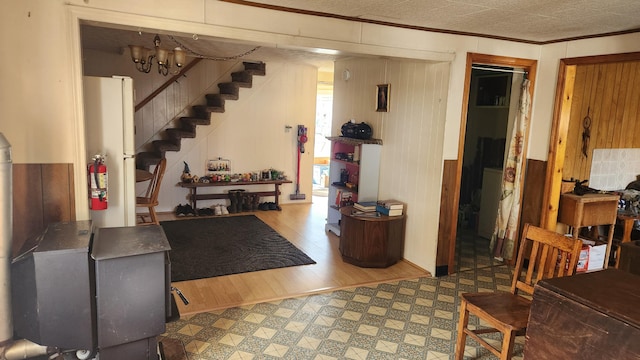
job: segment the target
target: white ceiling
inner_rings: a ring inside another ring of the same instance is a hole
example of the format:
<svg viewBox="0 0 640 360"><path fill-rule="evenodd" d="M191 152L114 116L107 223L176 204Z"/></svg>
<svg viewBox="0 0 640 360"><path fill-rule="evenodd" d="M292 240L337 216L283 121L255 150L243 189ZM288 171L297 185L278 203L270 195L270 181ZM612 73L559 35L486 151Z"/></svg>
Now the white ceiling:
<svg viewBox="0 0 640 360"><path fill-rule="evenodd" d="M263 4L374 21L425 28L507 38L522 41L540 43L551 42L579 37L594 36L623 31L640 31L640 0L635 0L250 0L242 3Z"/></svg>
<svg viewBox="0 0 640 360"><path fill-rule="evenodd" d="M504 38L531 43L546 43L576 38L599 36L612 33L640 31L640 0L251 0L228 0L250 6L260 6L285 11L294 11L324 16L342 17L356 21L376 22L394 26L406 26L425 30L461 33L482 36ZM83 25L81 33L83 48L114 52L128 51L126 45L133 44L152 47L155 33L142 33L124 28L105 28L103 24ZM238 55L254 49L254 44L233 42L212 38L170 37L160 31L163 47L170 48L180 46L197 54L215 57L228 57ZM267 48L263 47L241 59L267 61L275 58L290 59L306 62L322 68L329 67L335 56L301 51Z"/></svg>

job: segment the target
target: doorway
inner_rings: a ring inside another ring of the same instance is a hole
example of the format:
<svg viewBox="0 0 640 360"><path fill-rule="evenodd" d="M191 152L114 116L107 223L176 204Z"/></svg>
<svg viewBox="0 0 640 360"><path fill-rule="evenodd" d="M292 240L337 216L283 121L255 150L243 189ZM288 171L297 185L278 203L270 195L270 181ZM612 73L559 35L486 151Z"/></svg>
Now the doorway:
<svg viewBox="0 0 640 360"><path fill-rule="evenodd" d="M563 176L569 175L564 171L565 165L565 158L567 150L567 138L572 137L581 137L583 129L581 125L577 128L571 126L571 113L574 97L582 95L579 90L574 88L579 66L593 67L606 64L640 62L640 52L627 53L593 56L561 59L558 75L554 112L549 145L549 156L546 171L546 180L544 185L541 217L540 222L541 226L552 230L556 229L559 201L562 192ZM627 88L633 81L633 77L622 76L622 80L613 88L620 89ZM617 103L622 109L618 110L616 114L623 114L627 108L632 110L637 103L633 102L625 103L621 101ZM633 141L639 137L634 135L638 132L637 127L624 127L628 139ZM613 140L609 140L608 146L612 148L636 148L637 144L613 144ZM589 153L596 149L595 139L588 149ZM618 120L618 125L623 126L623 122ZM585 112L581 112L580 117L584 116ZM601 138L609 139L605 135ZM622 67L619 72L622 74ZM579 88L584 87L584 83Z"/></svg>
<svg viewBox="0 0 640 360"><path fill-rule="evenodd" d="M328 195L329 181L329 161L331 146L331 142L326 138L331 136L333 103L333 65L329 68L322 68L318 70L317 94L316 103L316 117L315 124L313 174L313 197L320 197L325 199L318 202L325 202Z"/></svg>
<svg viewBox="0 0 640 360"><path fill-rule="evenodd" d="M467 58L467 67L466 71L458 157L456 167L454 204L451 208L451 218L458 221L450 225L447 271L450 275L460 269L456 264L456 248L460 234L471 233L475 238L484 239L488 249L489 240L493 232L499 199L502 168L509 143L508 138L512 131L513 120L518 107L519 91L511 91L519 88L525 73L530 81L530 92L533 96L536 62L532 60L468 53ZM484 196L486 205L482 204L483 190L488 193ZM522 187L524 174L517 180ZM526 159L526 145L521 156ZM528 137L528 130L525 135L525 144ZM483 185L486 171L487 181ZM490 192L489 184L493 185Z"/></svg>
<svg viewBox="0 0 640 360"><path fill-rule="evenodd" d="M488 248L488 243L493 233L500 195L507 133L513 126L514 114L517 109L520 88L518 84L522 82L523 71L510 67L484 66L472 65L467 112L467 120L465 133L458 220L457 225L457 252L466 251L471 247L480 249Z"/></svg>

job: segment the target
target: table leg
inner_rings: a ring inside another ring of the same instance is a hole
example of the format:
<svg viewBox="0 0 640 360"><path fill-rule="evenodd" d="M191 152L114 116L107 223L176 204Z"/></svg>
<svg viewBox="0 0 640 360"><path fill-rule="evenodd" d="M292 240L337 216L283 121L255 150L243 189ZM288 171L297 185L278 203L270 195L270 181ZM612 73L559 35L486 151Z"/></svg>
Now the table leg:
<svg viewBox="0 0 640 360"><path fill-rule="evenodd" d="M626 218L623 221L623 232L622 243L628 242L631 241L631 234L635 219L633 218L630 219Z"/></svg>
<svg viewBox="0 0 640 360"><path fill-rule="evenodd" d="M610 224L609 228L606 251L604 265L604 269L608 268L611 250L613 237L614 232L615 224ZM616 257L616 268L617 266L617 258L619 257Z"/></svg>
<svg viewBox="0 0 640 360"><path fill-rule="evenodd" d="M191 204L193 209L195 210L197 205L197 188L195 187L191 188L190 187L191 193Z"/></svg>
<svg viewBox="0 0 640 360"><path fill-rule="evenodd" d="M277 184L274 184L275 188L275 194L274 192L275 202L274 200L277 209L280 209L279 204L279 184L275 183Z"/></svg>

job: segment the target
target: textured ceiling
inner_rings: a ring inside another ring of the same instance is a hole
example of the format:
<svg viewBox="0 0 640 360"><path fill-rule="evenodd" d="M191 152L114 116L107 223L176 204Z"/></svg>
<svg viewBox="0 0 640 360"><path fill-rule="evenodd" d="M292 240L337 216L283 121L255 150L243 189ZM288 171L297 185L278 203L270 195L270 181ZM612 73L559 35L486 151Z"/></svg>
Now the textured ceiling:
<svg viewBox="0 0 640 360"><path fill-rule="evenodd" d="M542 43L628 31L640 31L640 0L635 0L253 0L249 1L232 1L242 3L265 4L280 7L328 14L354 18L370 21L457 32L512 39L527 42Z"/></svg>
<svg viewBox="0 0 640 360"><path fill-rule="evenodd" d="M460 33L509 39L531 43L546 43L576 38L599 36L612 33L640 31L640 0L250 0L220 0L251 6L260 6L279 10L305 13L428 30ZM133 44L152 48L155 32L140 32L125 28L108 28L103 24L84 24L81 31L83 48L114 52L128 51L127 44ZM255 48L255 44L232 42L223 39L202 37L196 40L190 36L169 36L160 32L163 48L181 47L196 54L214 57L231 57L248 52ZM262 47L241 58L248 61L268 61L274 59L301 61L329 70L337 56L310 52Z"/></svg>

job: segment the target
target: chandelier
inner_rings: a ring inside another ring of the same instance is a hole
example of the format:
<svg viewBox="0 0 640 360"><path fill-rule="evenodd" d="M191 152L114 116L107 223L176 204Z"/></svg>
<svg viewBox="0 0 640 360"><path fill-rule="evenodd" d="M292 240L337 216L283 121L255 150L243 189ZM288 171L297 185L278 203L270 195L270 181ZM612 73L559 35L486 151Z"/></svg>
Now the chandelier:
<svg viewBox="0 0 640 360"><path fill-rule="evenodd" d="M161 48L161 41L159 35L156 34L153 42L154 44L154 49L148 49L144 47L136 45L129 45L132 60L135 64L137 70L144 73L148 73L151 71L153 59L155 58L158 66L158 73L159 73L165 76L169 74L177 74L180 68L184 65L186 58L185 53L179 46L172 50L169 50ZM170 70L175 66L177 69L174 71Z"/></svg>

